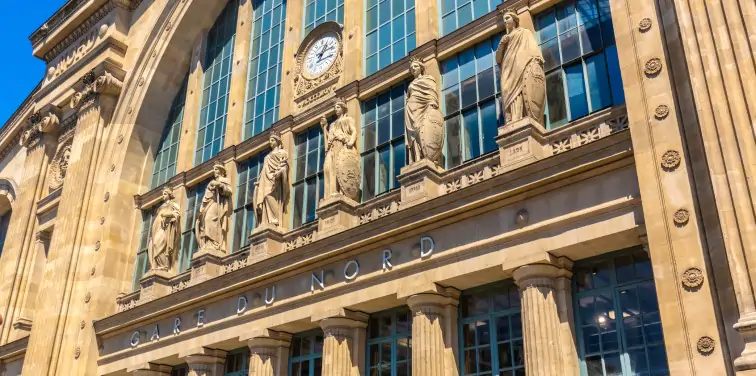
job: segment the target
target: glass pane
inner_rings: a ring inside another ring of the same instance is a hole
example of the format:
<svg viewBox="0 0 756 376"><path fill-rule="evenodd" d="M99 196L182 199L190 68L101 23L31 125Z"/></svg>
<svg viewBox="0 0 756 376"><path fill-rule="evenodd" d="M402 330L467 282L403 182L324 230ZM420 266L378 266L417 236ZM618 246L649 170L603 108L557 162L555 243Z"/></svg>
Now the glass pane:
<svg viewBox="0 0 756 376"><path fill-rule="evenodd" d="M588 105L586 96L585 83L583 77L583 68L582 64L577 64L569 67L565 68L565 74L567 78L571 120L579 118L588 114Z"/></svg>
<svg viewBox="0 0 756 376"><path fill-rule="evenodd" d="M586 66L588 81L588 85L590 89L591 110L594 111L610 106L612 103L612 97L609 84L609 79L606 68L606 62L603 54L599 54L586 59Z"/></svg>
<svg viewBox="0 0 756 376"><path fill-rule="evenodd" d="M562 81L562 72L559 70L551 73L546 76L546 85L548 112L548 118L551 128L552 128L565 124L567 115L565 103L564 88Z"/></svg>

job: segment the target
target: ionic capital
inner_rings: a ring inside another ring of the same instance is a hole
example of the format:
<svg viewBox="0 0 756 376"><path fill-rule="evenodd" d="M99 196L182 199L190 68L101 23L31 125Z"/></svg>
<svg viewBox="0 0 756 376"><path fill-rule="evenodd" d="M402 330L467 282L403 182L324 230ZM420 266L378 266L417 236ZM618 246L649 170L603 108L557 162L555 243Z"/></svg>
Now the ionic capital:
<svg viewBox="0 0 756 376"><path fill-rule="evenodd" d="M451 287L440 287L437 292L424 292L412 295L406 298L406 303L414 314L414 315L425 314L443 315L444 309L447 307L458 307L459 301L460 291Z"/></svg>
<svg viewBox="0 0 756 376"><path fill-rule="evenodd" d="M71 99L71 107L79 110L93 103L95 98L99 95L105 95L118 96L122 89L123 83L109 72L103 71L98 74L94 69L86 74L80 81L83 85L82 89L76 92Z"/></svg>
<svg viewBox="0 0 756 376"><path fill-rule="evenodd" d="M20 141L20 145L29 148L36 145L43 134L51 134L58 131L60 124L60 115L61 111L57 106L47 105L40 110L30 116L25 125Z"/></svg>

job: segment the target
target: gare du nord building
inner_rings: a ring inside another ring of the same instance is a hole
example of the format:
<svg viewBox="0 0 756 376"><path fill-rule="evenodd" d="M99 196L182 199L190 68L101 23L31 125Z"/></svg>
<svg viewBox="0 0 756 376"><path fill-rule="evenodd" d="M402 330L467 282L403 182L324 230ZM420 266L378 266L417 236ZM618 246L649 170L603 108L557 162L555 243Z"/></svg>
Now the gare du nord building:
<svg viewBox="0 0 756 376"><path fill-rule="evenodd" d="M30 37L35 55L49 64L41 82L0 131L0 207L3 248L0 260L0 359L2 375L328 375L454 376L464 375L756 375L755 237L756 9L750 1L658 0L204 0L70 0Z"/></svg>

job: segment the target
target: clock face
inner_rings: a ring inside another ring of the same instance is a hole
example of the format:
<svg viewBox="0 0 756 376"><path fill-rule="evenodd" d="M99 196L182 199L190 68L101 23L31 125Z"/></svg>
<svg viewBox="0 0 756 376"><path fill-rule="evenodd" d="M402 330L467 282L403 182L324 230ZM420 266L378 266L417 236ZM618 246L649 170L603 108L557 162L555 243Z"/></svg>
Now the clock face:
<svg viewBox="0 0 756 376"><path fill-rule="evenodd" d="M316 76L326 71L332 64L335 61L339 46L336 35L332 33L327 33L313 43L307 52L305 62L305 70L312 76Z"/></svg>

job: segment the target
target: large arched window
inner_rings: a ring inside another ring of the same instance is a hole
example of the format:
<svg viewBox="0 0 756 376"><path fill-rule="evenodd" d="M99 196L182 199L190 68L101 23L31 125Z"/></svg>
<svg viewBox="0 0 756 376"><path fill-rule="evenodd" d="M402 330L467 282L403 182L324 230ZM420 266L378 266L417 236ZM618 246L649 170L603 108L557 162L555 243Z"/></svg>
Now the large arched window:
<svg viewBox="0 0 756 376"><path fill-rule="evenodd" d="M251 37L249 69L248 76L244 134L245 138L251 137L270 127L278 119L280 98L280 86L282 71L283 44L285 33L286 3L284 0L256 0L253 18L254 20Z"/></svg>
<svg viewBox="0 0 756 376"><path fill-rule="evenodd" d="M185 103L188 73L172 103L163 131L157 153L156 153L150 185L151 189L163 184L176 174L176 167L179 148L180 135Z"/></svg>
<svg viewBox="0 0 756 376"><path fill-rule="evenodd" d="M226 129L228 102L238 8L238 1L232 0L225 7L208 33L204 69L203 87L195 156L195 165L205 162L219 153L223 148Z"/></svg>

